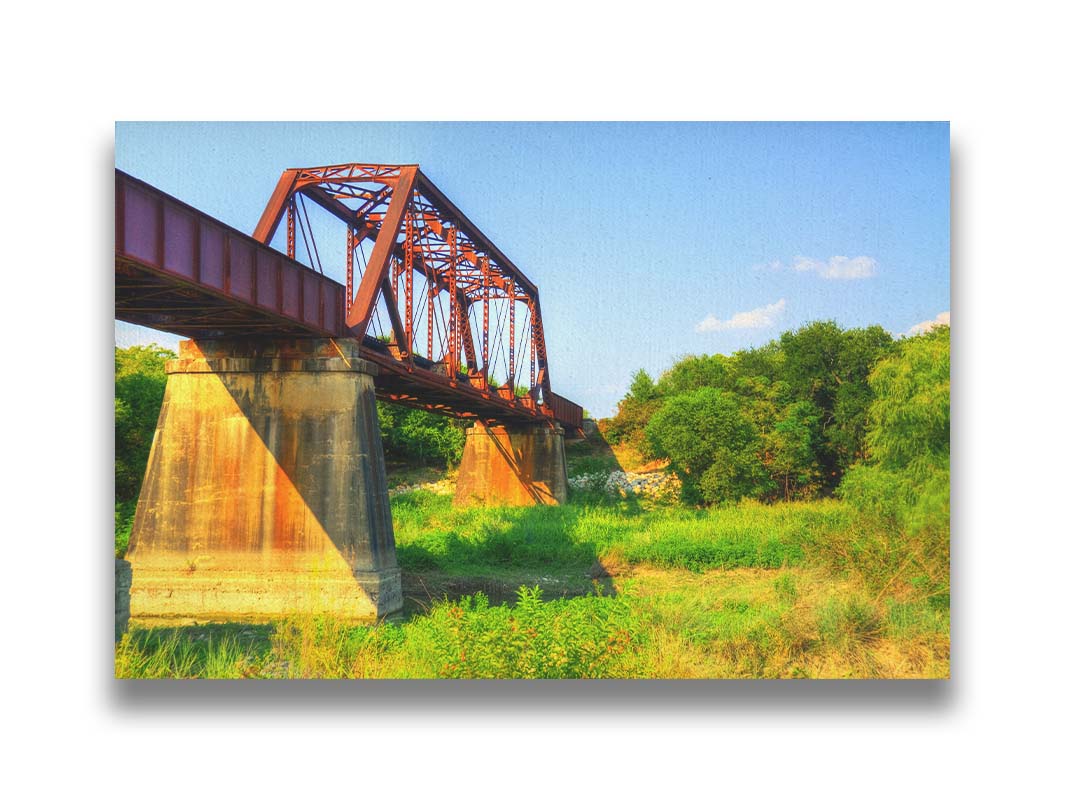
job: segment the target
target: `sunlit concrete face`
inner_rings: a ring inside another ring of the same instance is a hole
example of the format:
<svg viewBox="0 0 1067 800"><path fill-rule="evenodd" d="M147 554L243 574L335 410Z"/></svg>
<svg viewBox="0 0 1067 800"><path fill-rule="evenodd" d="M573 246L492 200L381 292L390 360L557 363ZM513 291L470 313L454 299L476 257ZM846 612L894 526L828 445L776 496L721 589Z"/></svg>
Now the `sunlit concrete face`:
<svg viewBox="0 0 1067 800"><path fill-rule="evenodd" d="M567 498L567 477L562 430L554 427L511 425L487 426L479 422L468 430L463 455L458 472L454 504L460 506L484 504L522 506L565 503Z"/></svg>
<svg viewBox="0 0 1067 800"><path fill-rule="evenodd" d="M400 609L402 601L373 385L374 366L360 359L354 342L339 340L244 341L238 340L182 342L180 358L168 363L168 382L126 557L132 563L131 615L136 619L236 619L322 612L353 619L372 619Z"/></svg>

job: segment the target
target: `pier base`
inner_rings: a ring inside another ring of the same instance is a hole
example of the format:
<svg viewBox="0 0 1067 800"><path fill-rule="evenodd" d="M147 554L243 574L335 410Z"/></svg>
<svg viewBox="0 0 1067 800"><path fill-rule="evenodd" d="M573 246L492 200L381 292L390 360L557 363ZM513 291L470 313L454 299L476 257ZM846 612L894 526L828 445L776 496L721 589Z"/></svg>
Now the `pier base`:
<svg viewBox="0 0 1067 800"><path fill-rule="evenodd" d="M374 619L400 609L402 600L373 384L374 365L360 359L356 343L344 340L231 340L182 341L179 359L169 362L165 395L134 522L127 557L133 567L130 610L134 619L226 620L324 613L351 619Z"/></svg>
<svg viewBox="0 0 1067 800"><path fill-rule="evenodd" d="M562 429L556 426L546 427L527 425L501 425L487 426L479 422L468 430L463 455L458 471L454 505L461 506L481 504L522 506L565 503L567 498L567 476Z"/></svg>

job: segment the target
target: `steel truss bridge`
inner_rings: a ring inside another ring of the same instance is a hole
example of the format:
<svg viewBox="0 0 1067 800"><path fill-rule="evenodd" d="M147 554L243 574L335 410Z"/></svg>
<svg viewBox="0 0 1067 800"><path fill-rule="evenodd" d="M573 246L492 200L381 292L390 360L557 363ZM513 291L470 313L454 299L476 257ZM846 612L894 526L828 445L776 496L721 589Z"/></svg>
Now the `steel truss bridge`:
<svg viewBox="0 0 1067 800"><path fill-rule="evenodd" d="M375 390L381 400L489 423L559 423L572 435L581 433L582 408L552 391L543 317L537 287L414 165L346 164L284 171L251 237L119 170L115 177L115 318L196 339L227 337L281 337L355 338L362 357L378 365ZM338 267L344 258L345 283L327 276L326 269ZM286 253L270 246L284 225Z"/></svg>

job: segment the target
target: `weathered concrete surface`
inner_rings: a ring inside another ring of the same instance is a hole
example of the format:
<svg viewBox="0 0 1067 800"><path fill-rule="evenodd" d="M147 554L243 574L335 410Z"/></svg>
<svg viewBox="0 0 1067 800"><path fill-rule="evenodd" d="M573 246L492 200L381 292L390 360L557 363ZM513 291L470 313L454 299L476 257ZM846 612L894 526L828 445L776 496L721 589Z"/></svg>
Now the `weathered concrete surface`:
<svg viewBox="0 0 1067 800"><path fill-rule="evenodd" d="M131 567L128 561L115 559L115 642L119 641L127 629L130 613Z"/></svg>
<svg viewBox="0 0 1067 800"><path fill-rule="evenodd" d="M567 477L562 428L510 425L487 426L479 422L468 430L464 450L457 477L454 505L461 506L478 504L518 506L565 503L567 498Z"/></svg>
<svg viewBox="0 0 1067 800"><path fill-rule="evenodd" d="M168 363L168 383L126 555L133 567L131 611L135 618L231 619L323 612L354 619L374 618L400 609L402 601L372 377L377 368L359 358L356 343L344 340L270 340L182 341L179 359Z"/></svg>

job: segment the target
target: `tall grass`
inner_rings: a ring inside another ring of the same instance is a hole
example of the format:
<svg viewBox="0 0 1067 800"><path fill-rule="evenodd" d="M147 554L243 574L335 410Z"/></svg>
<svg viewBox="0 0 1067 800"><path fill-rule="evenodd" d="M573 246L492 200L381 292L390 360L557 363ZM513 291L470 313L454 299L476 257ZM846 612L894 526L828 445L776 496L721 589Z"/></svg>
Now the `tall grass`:
<svg viewBox="0 0 1067 800"><path fill-rule="evenodd" d="M267 652L263 638L269 626L259 626L258 632L231 623L175 629L141 629L127 633L116 647L115 675L124 678L235 678L258 677Z"/></svg>

